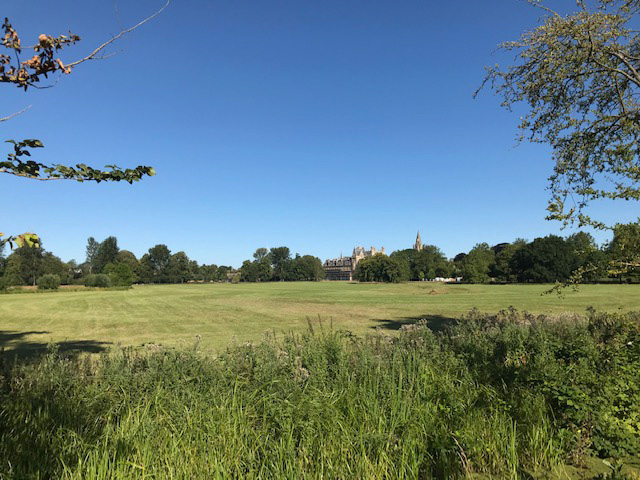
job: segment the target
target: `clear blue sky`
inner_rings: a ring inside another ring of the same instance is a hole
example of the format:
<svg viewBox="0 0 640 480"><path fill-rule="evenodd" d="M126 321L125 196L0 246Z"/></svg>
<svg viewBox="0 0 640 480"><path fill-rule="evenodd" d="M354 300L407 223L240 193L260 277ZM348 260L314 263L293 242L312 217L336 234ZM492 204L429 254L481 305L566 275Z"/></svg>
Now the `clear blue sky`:
<svg viewBox="0 0 640 480"><path fill-rule="evenodd" d="M163 14L119 43L115 57L82 65L52 89L24 92L3 86L2 115L33 105L27 113L1 125L3 138L39 138L46 146L36 158L48 162L155 166L158 175L133 185L33 181L0 175L4 204L0 225L4 232L34 231L41 235L45 247L65 259L83 260L87 237L117 236L120 246L140 256L156 243L166 243L173 252L182 250L201 263L240 265L258 247L289 246L293 252L327 258L349 253L356 244L385 246L388 251L410 247L419 228L424 242L437 245L449 256L468 250L477 242L496 243L560 232L558 223L545 221L548 179L552 165L547 147L536 145L514 146L519 115L499 108L499 100L487 89L474 101L471 96L484 77L483 66L509 60L494 51L497 44L536 24L541 13L520 0L438 2L434 1L259 1L175 0ZM160 1L63 0L59 2L9 2L2 8L26 43L41 33L58 34L70 29L84 40L60 55L66 61L77 59L119 30L119 22L127 27L162 6ZM637 217L637 205L625 204L603 210L604 217L627 222Z"/></svg>

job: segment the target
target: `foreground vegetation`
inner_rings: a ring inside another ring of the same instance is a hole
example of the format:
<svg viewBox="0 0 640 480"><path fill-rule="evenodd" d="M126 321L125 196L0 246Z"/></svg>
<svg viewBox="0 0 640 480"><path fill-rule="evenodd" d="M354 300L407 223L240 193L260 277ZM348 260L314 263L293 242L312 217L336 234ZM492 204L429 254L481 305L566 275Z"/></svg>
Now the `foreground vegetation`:
<svg viewBox="0 0 640 480"><path fill-rule="evenodd" d="M610 470L594 457L628 459L640 454L640 316L636 314L606 314L538 316L511 311L489 316L475 311L436 334L423 323L407 327L395 336L375 334L362 339L315 322L306 333L266 338L260 343L233 346L217 357L200 354L197 349L125 349L93 359L65 359L54 351L35 363L4 369L0 392L0 475L9 478L450 478L478 475L502 478L583 477Z"/></svg>
<svg viewBox="0 0 640 480"><path fill-rule="evenodd" d="M589 305L601 311L620 312L640 310L640 285L583 285L577 293L568 290L564 299L554 295L540 295L549 287L544 285L449 285L426 282L403 284L354 284L338 282L279 282L274 283L209 284L140 286L125 290L107 290L69 291L0 295L0 347L24 351L45 348L48 342L62 342L61 348L95 352L112 345L139 345L149 343L186 346L192 343L197 335L201 337L201 349L216 353L232 342L258 341L267 330L281 334L289 331L302 332L306 329L307 317L320 317L333 322L334 328L364 335L378 328L387 331L395 331L403 325L425 318L436 329L474 308L490 313L513 306L518 309L539 313L584 312Z"/></svg>

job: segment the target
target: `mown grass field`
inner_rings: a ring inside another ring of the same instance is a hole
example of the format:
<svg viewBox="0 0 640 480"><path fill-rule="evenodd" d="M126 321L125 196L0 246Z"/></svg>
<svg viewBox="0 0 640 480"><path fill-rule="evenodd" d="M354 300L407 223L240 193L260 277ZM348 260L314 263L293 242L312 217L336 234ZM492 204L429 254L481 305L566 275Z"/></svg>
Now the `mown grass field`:
<svg viewBox="0 0 640 480"><path fill-rule="evenodd" d="M555 295L540 295L549 287L541 285L506 285L496 286L417 283L392 285L319 282L313 283L229 284L140 286L124 291L88 291L12 294L0 296L0 345L6 349L28 351L44 347L51 342L63 342L62 349L97 352L114 345L139 345L149 343L168 345L190 345L200 336L200 347L216 353L231 343L259 340L267 329L279 334L289 331L302 331L307 328L307 318L322 318L326 325L360 334L372 333L376 328L393 330L422 318L428 319L435 327L476 307L481 311L491 313L510 306L536 313L552 313L566 311L583 313L589 305L604 312L640 310L640 285L585 285L577 293L567 289L563 299Z"/></svg>

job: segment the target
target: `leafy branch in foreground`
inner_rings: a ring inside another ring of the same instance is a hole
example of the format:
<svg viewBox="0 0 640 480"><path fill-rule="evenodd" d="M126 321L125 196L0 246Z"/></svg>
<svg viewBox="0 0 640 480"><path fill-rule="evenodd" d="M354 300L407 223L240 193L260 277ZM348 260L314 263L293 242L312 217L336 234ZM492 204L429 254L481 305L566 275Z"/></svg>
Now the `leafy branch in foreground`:
<svg viewBox="0 0 640 480"><path fill-rule="evenodd" d="M32 233L26 233L15 236L10 236L6 238L1 238L5 235L0 231L0 250L8 243L13 250L14 243L20 248L27 246L27 247L40 248L41 246L40 238L36 234Z"/></svg>
<svg viewBox="0 0 640 480"><path fill-rule="evenodd" d="M88 55L80 59L65 64L60 58L56 56L59 51L80 41L80 37L71 32L67 35L52 36L45 34L40 34L37 42L34 46L23 47L20 36L6 17L2 26L5 36L0 38L0 45L12 51L8 54L0 54L0 83L11 83L26 91L29 87L44 88L36 85L43 77L48 79L50 74L58 72L70 74L75 67L87 61L92 60L106 58L105 49L120 38L146 23L164 11L171 1L167 0L163 7L153 14L127 29L120 32L96 48ZM24 61L20 61L20 55L23 49L30 49L35 52L34 56Z"/></svg>
<svg viewBox="0 0 640 480"><path fill-rule="evenodd" d="M72 33L55 37L44 33L39 35L37 43L32 46L24 47L18 33L6 17L2 26L4 37L0 37L0 45L10 51L7 55L0 53L0 83L10 83L26 91L29 87L46 88L55 85L55 83L42 87L37 85L44 78L48 79L50 74L59 73L70 74L75 67L87 61L105 57L105 49L120 38L143 25L164 11L171 1L167 0L161 9L131 27L120 32L94 49L90 54L80 59L65 64L57 55L59 51L80 41L80 37ZM31 155L27 148L40 148L44 145L38 140L28 139L21 142L7 140L14 145L14 152L9 154L6 162L0 162L0 172L32 179L43 180L68 179L78 181L125 181L129 183L140 180L145 175L153 176L155 172L153 168L145 166L138 166L133 169L122 169L114 165L106 165L107 170L98 170L83 164L68 166L57 164L47 165L37 162L20 158ZM31 49L35 52L34 56L24 61L20 61L20 55L24 49ZM14 116L24 112L25 110L0 118L0 122L8 120Z"/></svg>
<svg viewBox="0 0 640 480"><path fill-rule="evenodd" d="M596 200L640 200L640 163L638 146L640 137L640 34L632 26L640 9L639 3L626 0L598 0L590 10L584 1L578 1L577 12L563 16L544 5L541 0L528 0L530 4L545 10L546 16L542 25L523 33L519 40L502 43L499 48L504 51L516 53L514 64L503 69L498 66L489 67L483 86L487 83L502 99L502 106L509 108L520 103L527 104L528 112L520 122L521 139L551 145L555 167L550 179L551 197L548 208L548 218L562 221L564 225L575 222L601 229L610 229L610 225L592 218L584 211L587 205Z"/></svg>
<svg viewBox="0 0 640 480"><path fill-rule="evenodd" d="M57 81L44 87L36 85L44 78L48 79L50 74L61 73L70 74L75 67L87 61L106 58L105 49L120 38L143 25L164 11L171 1L167 0L165 4L157 11L131 27L120 32L94 49L90 54L80 59L65 64L57 55L59 51L80 41L80 37L72 33L55 37L44 33L39 35L37 43L29 47L23 47L20 37L7 17L3 22L4 37L0 37L0 45L10 51L6 54L0 53L0 83L12 84L26 91L29 87L46 88L54 86ZM94 181L98 183L104 181L125 181L131 184L146 175L151 176L155 175L155 169L147 166L138 166L132 169L122 169L114 165L107 165L105 170L98 170L84 164L69 166L58 164L48 165L23 158L32 156L28 148L43 148L42 142L34 139L27 139L20 142L8 140L14 147L13 153L9 153L6 161L0 163L0 173L42 181L66 179L82 182L87 181ZM8 243L13 248L14 241L19 245L39 246L40 240L36 234L26 233L21 235L0 239L0 247ZM21 62L20 55L23 49L32 49L35 54L30 58ZM0 118L0 123L24 112L28 107L22 111Z"/></svg>
<svg viewBox="0 0 640 480"><path fill-rule="evenodd" d="M21 157L32 157L29 148L42 148L43 144L39 140L27 139L20 142L8 139L7 143L13 144L14 152L8 154L7 160L0 163L0 173L8 174L42 181L67 179L81 182L88 181L94 181L98 183L102 181L125 181L131 184L135 181L139 181L145 175L151 176L155 175L155 170L148 166L138 166L132 169L122 169L114 165L107 165L108 170L98 170L84 164L78 164L74 167L57 164L47 165L27 159Z"/></svg>

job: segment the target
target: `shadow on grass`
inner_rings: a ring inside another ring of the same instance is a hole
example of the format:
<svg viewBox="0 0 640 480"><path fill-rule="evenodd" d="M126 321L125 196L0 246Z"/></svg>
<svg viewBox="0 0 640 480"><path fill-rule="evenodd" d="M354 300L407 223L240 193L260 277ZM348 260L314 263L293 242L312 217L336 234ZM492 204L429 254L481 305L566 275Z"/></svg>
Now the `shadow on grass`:
<svg viewBox="0 0 640 480"><path fill-rule="evenodd" d="M426 320L429 328L435 332L443 330L447 325L451 325L458 319L442 315L426 314L425 315L414 317L406 317L391 319L372 319L377 324L370 328L379 328L391 330L399 330L402 326L414 324L421 320Z"/></svg>
<svg viewBox="0 0 640 480"><path fill-rule="evenodd" d="M34 339L38 335L44 335L51 332L45 331L16 331L0 330L0 354L7 358L27 359L36 357L46 352L52 342L40 342ZM82 353L99 353L107 349L111 342L106 342L91 340L68 340L55 343L58 352L66 357L75 356Z"/></svg>
<svg viewBox="0 0 640 480"><path fill-rule="evenodd" d="M51 343L43 340L48 331L24 331L0 330L0 424L0 478L5 478L5 474L17 473L16 478L62 478L64 465L74 465L78 458L75 450L68 446L69 439L77 440L79 444L93 444L99 439L98 419L106 417L106 411L100 408L101 402L92 402L82 396L84 385L80 382L77 389L68 388L74 384L74 377L66 378L60 385L58 379L49 384L38 376L38 370L13 370L15 365L28 366L37 363L42 354L46 353ZM69 340L55 343L57 354L64 359L73 358L82 353L97 353L106 349L109 343L89 340ZM58 363L52 366L54 372L65 372ZM74 393L69 398L64 394L67 390ZM79 372L73 368L70 372Z"/></svg>

